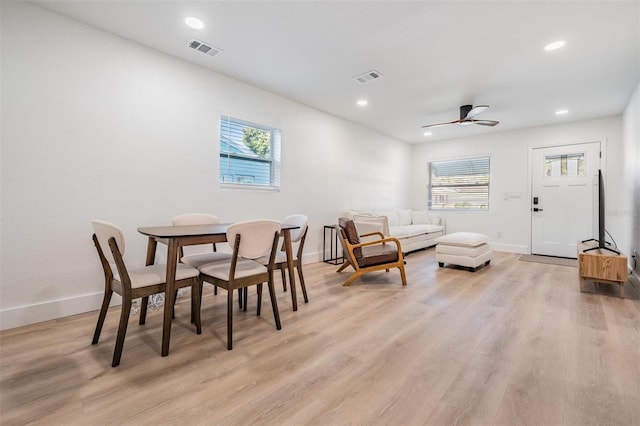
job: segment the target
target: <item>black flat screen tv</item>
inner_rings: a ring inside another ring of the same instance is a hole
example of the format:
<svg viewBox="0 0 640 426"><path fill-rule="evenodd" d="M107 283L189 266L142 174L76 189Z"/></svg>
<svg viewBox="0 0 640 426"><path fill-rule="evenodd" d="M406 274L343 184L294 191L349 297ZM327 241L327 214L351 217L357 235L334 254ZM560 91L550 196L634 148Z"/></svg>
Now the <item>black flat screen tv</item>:
<svg viewBox="0 0 640 426"><path fill-rule="evenodd" d="M594 250L603 249L619 254L621 253L607 245L606 238L605 215L605 186L602 171L600 168L598 171L598 232L597 239L588 239L581 242L595 241L597 242L597 246L586 249L583 252Z"/></svg>

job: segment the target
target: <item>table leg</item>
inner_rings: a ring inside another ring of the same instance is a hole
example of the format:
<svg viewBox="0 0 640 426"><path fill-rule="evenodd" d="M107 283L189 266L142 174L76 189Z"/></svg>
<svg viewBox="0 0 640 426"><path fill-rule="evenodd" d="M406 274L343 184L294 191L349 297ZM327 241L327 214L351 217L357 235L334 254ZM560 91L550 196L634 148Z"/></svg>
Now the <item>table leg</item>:
<svg viewBox="0 0 640 426"><path fill-rule="evenodd" d="M175 278L177 265L178 243L176 239L169 239L168 245L165 294L164 313L162 344L162 356L167 356L169 352L169 347L173 309L175 298Z"/></svg>
<svg viewBox="0 0 640 426"><path fill-rule="evenodd" d="M146 258L146 262L145 264L146 266L153 265L155 261L155 257L157 245L157 241L153 238L149 237L148 241Z"/></svg>
<svg viewBox="0 0 640 426"><path fill-rule="evenodd" d="M290 229L283 229L282 231L284 239L286 255L287 259L287 266L289 271L290 289L292 301L293 311L297 311L297 298L295 280L294 265L292 245L291 238Z"/></svg>
<svg viewBox="0 0 640 426"><path fill-rule="evenodd" d="M157 241L153 238L150 237L148 240L146 259L145 266L153 265L155 261L155 257L157 245ZM141 302L139 323L141 326L145 324L148 305L149 296L147 296L142 298Z"/></svg>

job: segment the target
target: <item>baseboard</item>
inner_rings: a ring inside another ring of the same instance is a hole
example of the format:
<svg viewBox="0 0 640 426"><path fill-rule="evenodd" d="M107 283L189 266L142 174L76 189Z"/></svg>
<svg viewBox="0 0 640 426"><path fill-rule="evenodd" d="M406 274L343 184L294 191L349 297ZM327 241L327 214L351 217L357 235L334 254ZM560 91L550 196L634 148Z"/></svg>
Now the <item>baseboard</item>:
<svg viewBox="0 0 640 426"><path fill-rule="evenodd" d="M528 246L519 245L511 244L498 243L490 241L489 244L492 250L496 251L521 254L530 254Z"/></svg>
<svg viewBox="0 0 640 426"><path fill-rule="evenodd" d="M4 309L0 310L0 330L4 330L41 322L98 310L101 305L103 297L103 291L98 293L88 294L30 305ZM303 264L322 262L322 253L316 252L314 253L306 253L303 257ZM110 306L116 306L121 304L121 298L114 293Z"/></svg>
<svg viewBox="0 0 640 426"><path fill-rule="evenodd" d="M99 310L103 299L103 292L87 294L74 297L30 305L0 310L0 330L4 330L78 314ZM112 298L110 306L121 305L121 298L116 293Z"/></svg>

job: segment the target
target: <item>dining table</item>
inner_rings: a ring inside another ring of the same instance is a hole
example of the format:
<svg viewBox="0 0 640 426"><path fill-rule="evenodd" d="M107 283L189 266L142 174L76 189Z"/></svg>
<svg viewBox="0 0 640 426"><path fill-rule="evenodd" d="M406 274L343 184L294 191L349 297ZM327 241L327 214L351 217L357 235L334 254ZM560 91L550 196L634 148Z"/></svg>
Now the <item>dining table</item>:
<svg viewBox="0 0 640 426"><path fill-rule="evenodd" d="M152 265L155 261L156 250L158 242L167 245L166 282L163 321L162 345L161 356L168 356L169 348L173 310L175 299L175 279L179 249L183 246L227 242L226 232L231 223L223 224L138 227L138 232L148 237L146 260L146 265ZM297 311L297 299L294 269L294 263L291 236L291 230L298 229L297 225L281 224L281 236L283 237L289 273L291 295L293 311Z"/></svg>

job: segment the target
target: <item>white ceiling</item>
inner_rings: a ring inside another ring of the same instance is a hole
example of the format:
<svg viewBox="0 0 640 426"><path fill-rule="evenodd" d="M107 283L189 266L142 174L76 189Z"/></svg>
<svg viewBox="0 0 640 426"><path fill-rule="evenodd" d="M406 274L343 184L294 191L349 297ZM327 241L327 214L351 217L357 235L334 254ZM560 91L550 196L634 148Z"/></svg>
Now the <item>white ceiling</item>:
<svg viewBox="0 0 640 426"><path fill-rule="evenodd" d="M31 2L101 29L373 129L406 142L416 143L621 114L640 78L640 1L269 1L67 1L47 0ZM420 125L456 120L460 104L486 104L492 107L477 117L501 121L496 127L454 125L432 129L433 136L425 137ZM224 50L213 58L185 47L193 37ZM353 78L374 68L385 76L364 85ZM187 16L199 17L207 27L194 31L183 23ZM566 40L565 48L547 53L542 47L554 40ZM362 108L355 105L358 98L368 98L369 106ZM556 109L569 109L569 115L555 116Z"/></svg>

